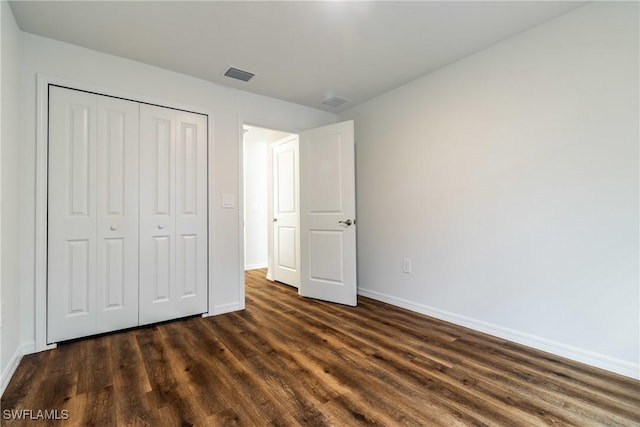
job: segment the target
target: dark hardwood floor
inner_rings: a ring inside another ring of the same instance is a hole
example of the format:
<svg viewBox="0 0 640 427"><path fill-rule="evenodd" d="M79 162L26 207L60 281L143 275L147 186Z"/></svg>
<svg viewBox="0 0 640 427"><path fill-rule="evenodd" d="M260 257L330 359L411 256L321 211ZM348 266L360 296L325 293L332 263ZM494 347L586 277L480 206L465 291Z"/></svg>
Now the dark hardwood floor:
<svg viewBox="0 0 640 427"><path fill-rule="evenodd" d="M247 310L209 318L193 318L62 344L57 349L24 357L2 399L2 410L48 410L68 411L68 420L47 422L2 420L3 425L94 425L203 426L324 425L503 426L548 425L561 426L640 425L640 382L590 367L365 298L359 298L359 307L352 308L300 298L293 288L264 280L264 269L247 272Z"/></svg>

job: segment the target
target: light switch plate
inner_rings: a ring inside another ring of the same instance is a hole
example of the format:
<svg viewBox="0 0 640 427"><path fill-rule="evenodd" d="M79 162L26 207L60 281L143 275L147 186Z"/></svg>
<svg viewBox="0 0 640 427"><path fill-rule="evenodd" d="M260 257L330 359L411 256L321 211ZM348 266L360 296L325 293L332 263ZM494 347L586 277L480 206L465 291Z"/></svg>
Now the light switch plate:
<svg viewBox="0 0 640 427"><path fill-rule="evenodd" d="M235 196L231 194L223 194L222 197L222 208L235 208Z"/></svg>

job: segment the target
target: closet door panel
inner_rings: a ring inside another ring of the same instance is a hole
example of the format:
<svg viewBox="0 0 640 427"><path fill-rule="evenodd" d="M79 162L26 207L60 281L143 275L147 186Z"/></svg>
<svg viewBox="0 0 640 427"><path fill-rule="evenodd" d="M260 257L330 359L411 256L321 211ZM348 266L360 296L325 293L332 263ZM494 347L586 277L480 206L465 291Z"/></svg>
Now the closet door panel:
<svg viewBox="0 0 640 427"><path fill-rule="evenodd" d="M138 322L138 196L139 130L139 103L102 96L98 96L98 157L97 161L98 181L98 205L97 244L98 258L97 291L97 331L102 332L136 326Z"/></svg>
<svg viewBox="0 0 640 427"><path fill-rule="evenodd" d="M152 323L178 317L174 302L176 298L175 233L175 111L170 109L147 105L140 105L140 196L139 200L140 218L140 259L139 318L140 324Z"/></svg>
<svg viewBox="0 0 640 427"><path fill-rule="evenodd" d="M140 218L140 325L206 312L207 307L207 124L205 116L160 107L141 105Z"/></svg>
<svg viewBox="0 0 640 427"><path fill-rule="evenodd" d="M51 86L49 116L48 267L48 342L55 342L138 325L138 260L138 162L139 116L137 103Z"/></svg>
<svg viewBox="0 0 640 427"><path fill-rule="evenodd" d="M95 283L96 277L96 228L97 220L95 187L96 183L97 98L93 95L51 86L50 90L48 186L48 287L47 338L49 343L78 337L94 333L96 321Z"/></svg>
<svg viewBox="0 0 640 427"><path fill-rule="evenodd" d="M177 125L176 162L176 257L177 291L181 313L201 313L207 310L207 161L207 125L206 116L183 112L176 112Z"/></svg>

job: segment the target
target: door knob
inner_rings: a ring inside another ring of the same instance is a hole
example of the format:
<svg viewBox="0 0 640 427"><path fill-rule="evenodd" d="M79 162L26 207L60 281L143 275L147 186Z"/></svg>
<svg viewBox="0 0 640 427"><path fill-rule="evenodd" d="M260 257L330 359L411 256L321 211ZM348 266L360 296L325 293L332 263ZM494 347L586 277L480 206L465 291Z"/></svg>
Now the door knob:
<svg viewBox="0 0 640 427"><path fill-rule="evenodd" d="M117 226L115 225L111 225L110 228L110 230L115 231L117 228Z"/></svg>
<svg viewBox="0 0 640 427"><path fill-rule="evenodd" d="M353 222L352 221L351 219L348 219L344 221L338 221L338 223L343 224L345 224L347 226L351 226Z"/></svg>
<svg viewBox="0 0 640 427"><path fill-rule="evenodd" d="M275 218L273 220L274 224L276 222L278 222L278 220L279 219Z"/></svg>
<svg viewBox="0 0 640 427"><path fill-rule="evenodd" d="M158 224L157 228L161 230L164 229L164 225L160 224Z"/></svg>

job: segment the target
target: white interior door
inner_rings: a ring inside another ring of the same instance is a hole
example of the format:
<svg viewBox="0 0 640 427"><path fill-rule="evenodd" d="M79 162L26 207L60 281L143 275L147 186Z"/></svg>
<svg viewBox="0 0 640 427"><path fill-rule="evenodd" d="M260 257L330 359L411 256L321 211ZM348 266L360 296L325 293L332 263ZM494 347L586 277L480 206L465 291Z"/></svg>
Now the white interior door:
<svg viewBox="0 0 640 427"><path fill-rule="evenodd" d="M47 341L54 342L137 325L137 275L138 230L137 223L138 103L110 98L51 86L49 117L48 270L48 302Z"/></svg>
<svg viewBox="0 0 640 427"><path fill-rule="evenodd" d="M207 305L207 125L205 116L149 105L140 105L141 160L140 167L140 288L139 315L140 325L206 312Z"/></svg>
<svg viewBox="0 0 640 427"><path fill-rule="evenodd" d="M353 120L302 132L300 136L299 148L300 154L300 177L301 281L299 291L299 295L353 306L357 305L356 244L355 203L355 178L354 133Z"/></svg>
<svg viewBox="0 0 640 427"><path fill-rule="evenodd" d="M273 279L295 287L299 287L300 279L300 264L299 203L298 136L293 136L281 142L277 142L272 145L273 203Z"/></svg>

